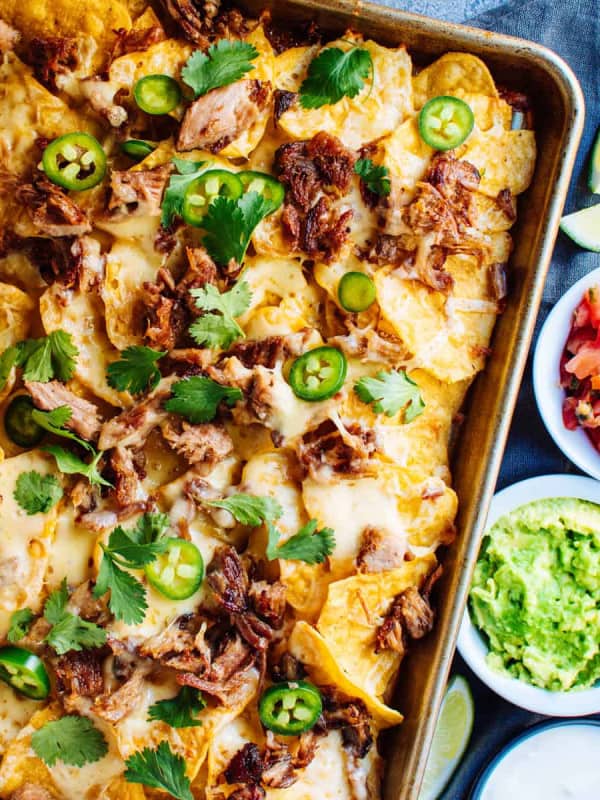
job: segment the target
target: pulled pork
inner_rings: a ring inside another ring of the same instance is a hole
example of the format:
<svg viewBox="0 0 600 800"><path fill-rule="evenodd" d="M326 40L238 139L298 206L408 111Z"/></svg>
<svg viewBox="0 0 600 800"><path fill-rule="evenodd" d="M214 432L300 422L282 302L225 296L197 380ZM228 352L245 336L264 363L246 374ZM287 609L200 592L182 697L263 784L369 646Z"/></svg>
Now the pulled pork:
<svg viewBox="0 0 600 800"><path fill-rule="evenodd" d="M244 788L257 787L284 789L294 784L298 779L297 770L305 768L313 760L317 746L317 734L310 731L300 736L294 753L289 745L279 742L269 730L266 737L266 746L262 752L255 743L246 743L232 758L224 771L223 776L228 784L245 784Z"/></svg>
<svg viewBox="0 0 600 800"><path fill-rule="evenodd" d="M102 665L103 659L103 652L97 649L91 650L71 651L59 657L54 665L58 692L63 698L65 704L76 697L96 697L104 692L104 681Z"/></svg>
<svg viewBox="0 0 600 800"><path fill-rule="evenodd" d="M356 559L358 571L362 573L377 573L393 569L402 565L407 546L404 541L398 537L377 528L370 527L363 531L359 552Z"/></svg>
<svg viewBox="0 0 600 800"><path fill-rule="evenodd" d="M80 88L83 95L88 101L93 110L102 117L107 120L112 127L118 128L127 122L128 114L126 109L115 101L115 97L118 91L118 87L113 83L95 77L80 81Z"/></svg>
<svg viewBox="0 0 600 800"><path fill-rule="evenodd" d="M177 149L181 151L196 149L207 149L214 153L218 153L252 126L266 106L270 96L270 85L256 80L243 80L211 91L195 100L187 110L183 119L177 142Z"/></svg>
<svg viewBox="0 0 600 800"><path fill-rule="evenodd" d="M59 75L76 68L78 61L78 48L76 39L67 37L51 37L45 38L35 37L30 40L28 51L28 60L38 81L51 90L57 90L56 80Z"/></svg>
<svg viewBox="0 0 600 800"><path fill-rule="evenodd" d="M16 199L25 206L33 224L40 234L52 237L73 236L81 236L91 230L91 225L84 211L53 183L45 177L35 176L32 182L18 187L16 191Z"/></svg>
<svg viewBox="0 0 600 800"><path fill-rule="evenodd" d="M247 30L246 23L241 13L235 9L221 12L221 0L162 0L164 7L173 20L180 26L185 36L200 48L204 50L209 46L211 38L240 38Z"/></svg>
<svg viewBox="0 0 600 800"><path fill-rule="evenodd" d="M153 45L165 40L166 36L165 32L161 25L157 24L141 29L126 30L122 28L116 29L116 34L117 38L110 57L111 62L117 58L128 53L144 51Z"/></svg>
<svg viewBox="0 0 600 800"><path fill-rule="evenodd" d="M406 651L408 639L420 639L432 630L434 621L434 613L429 601L429 597L434 584L440 577L442 570L439 566L428 578L420 591L414 587L410 587L395 598L388 612L384 621L377 631L376 636L376 651L388 649L403 655Z"/></svg>
<svg viewBox="0 0 600 800"><path fill-rule="evenodd" d="M374 739L371 727L371 718L363 701L357 698L350 698L340 692L334 687L327 686L322 689L323 705L323 716L327 730L340 729L344 746L348 752L356 758L361 759L367 755L374 743Z"/></svg>
<svg viewBox="0 0 600 800"><path fill-rule="evenodd" d="M210 468L221 461L234 450L233 441L222 424L216 423L209 423L193 425L183 420L171 417L161 427L163 436L170 446L190 464L202 464Z"/></svg>
<svg viewBox="0 0 600 800"><path fill-rule="evenodd" d="M168 350L175 348L186 335L191 321L200 314L190 293L190 289L203 287L208 283L217 283L217 267L202 247L186 248L189 267L181 280L177 283L170 272L165 269L159 270L156 283L144 283L143 301L146 311L146 324L145 339L150 346Z"/></svg>
<svg viewBox="0 0 600 800"><path fill-rule="evenodd" d="M352 423L341 430L332 420L327 420L314 429L307 432L303 435L297 449L298 458L307 475L320 482L328 482L335 479L336 475L363 475L373 470L372 459L378 449L375 431L363 428L357 423Z"/></svg>
<svg viewBox="0 0 600 800"><path fill-rule="evenodd" d="M112 171L110 184L111 192L107 208L107 215L114 220L120 220L132 216L159 216L161 212L161 201L165 187L172 169L171 163L145 170Z"/></svg>
<svg viewBox="0 0 600 800"><path fill-rule="evenodd" d="M140 486L140 477L143 477L143 468L139 458L143 458L143 452L135 453L128 447L117 446L110 453L108 461L108 469L110 473L110 481L114 487L111 493L119 509L133 508L141 511L145 506L145 502L139 500Z"/></svg>
<svg viewBox="0 0 600 800"><path fill-rule="evenodd" d="M97 407L92 403L76 395L59 381L54 380L47 382L25 382L25 387L30 394L36 407L45 411L50 411L65 405L71 409L71 417L65 424L65 426L84 439L92 441L97 438L102 424Z"/></svg>
<svg viewBox="0 0 600 800"><path fill-rule="evenodd" d="M298 97L298 93L289 91L276 89L274 92L274 122L277 124L282 115L296 104Z"/></svg>
<svg viewBox="0 0 600 800"><path fill-rule="evenodd" d="M310 256L330 261L338 254L349 233L349 224L353 215L352 208L342 211L332 207L331 197L342 197L349 191L357 156L345 147L338 138L321 131L313 139L285 144L276 151L275 166L281 180L286 186L286 201L282 215L283 227L292 249L302 250Z"/></svg>

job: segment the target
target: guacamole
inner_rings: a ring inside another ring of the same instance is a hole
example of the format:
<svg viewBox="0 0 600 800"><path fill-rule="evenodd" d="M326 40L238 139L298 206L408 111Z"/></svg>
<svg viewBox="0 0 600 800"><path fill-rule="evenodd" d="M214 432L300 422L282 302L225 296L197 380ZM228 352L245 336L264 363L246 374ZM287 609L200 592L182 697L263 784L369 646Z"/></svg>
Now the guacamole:
<svg viewBox="0 0 600 800"><path fill-rule="evenodd" d="M558 691L587 687L600 680L600 505L573 498L558 498L531 502L500 518L486 534L476 568L469 599L472 620L487 638L490 649L487 662L497 669L542 688Z"/></svg>

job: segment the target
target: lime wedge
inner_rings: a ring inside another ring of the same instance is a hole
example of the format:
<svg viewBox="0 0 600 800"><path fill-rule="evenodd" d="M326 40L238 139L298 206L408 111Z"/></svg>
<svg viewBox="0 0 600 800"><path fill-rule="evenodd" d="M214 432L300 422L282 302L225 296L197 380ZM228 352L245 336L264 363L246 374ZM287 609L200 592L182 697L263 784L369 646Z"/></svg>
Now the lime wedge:
<svg viewBox="0 0 600 800"><path fill-rule="evenodd" d="M442 704L422 786L418 800L436 800L445 788L462 758L468 744L472 731L474 715L474 704L468 682L463 676L455 675L449 683Z"/></svg>
<svg viewBox="0 0 600 800"><path fill-rule="evenodd" d="M560 225L561 230L569 236L576 244L585 249L597 252L600 252L600 204L584 209L566 216L562 218Z"/></svg>
<svg viewBox="0 0 600 800"><path fill-rule="evenodd" d="M591 192L596 194L600 194L600 129L599 129L593 149L591 158L588 185Z"/></svg>

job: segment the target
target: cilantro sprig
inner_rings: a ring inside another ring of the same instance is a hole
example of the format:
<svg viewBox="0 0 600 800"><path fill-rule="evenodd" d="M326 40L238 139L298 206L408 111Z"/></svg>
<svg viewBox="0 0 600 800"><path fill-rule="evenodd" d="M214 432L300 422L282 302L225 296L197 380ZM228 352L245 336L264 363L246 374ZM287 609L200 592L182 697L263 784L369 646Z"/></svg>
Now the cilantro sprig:
<svg viewBox="0 0 600 800"><path fill-rule="evenodd" d="M283 509L280 504L275 498L268 496L258 496L242 493L238 493L227 498L211 501L206 501L205 505L224 509L230 512L237 521L242 524L255 527L266 521L272 522L282 517Z"/></svg>
<svg viewBox="0 0 600 800"><path fill-rule="evenodd" d="M355 165L355 172L361 179L368 190L380 196L386 196L390 194L391 190L391 183L388 177L390 171L384 165L378 166L370 159L358 159Z"/></svg>
<svg viewBox="0 0 600 800"><path fill-rule="evenodd" d="M44 640L51 646L59 656L67 652L102 646L106 641L107 635L104 629L93 623L82 619L78 616L66 611L68 596L67 582L65 577L59 588L50 594L44 606L44 618L52 626Z"/></svg>
<svg viewBox="0 0 600 800"><path fill-rule="evenodd" d="M7 638L11 643L16 643L26 636L29 631L31 624L35 618L35 613L28 607L14 611L10 618L9 627Z"/></svg>
<svg viewBox="0 0 600 800"><path fill-rule="evenodd" d="M182 80L194 91L196 98L204 95L213 89L234 83L254 68L252 61L258 57L259 53L254 46L246 42L235 40L221 39L210 46L206 54L200 50L195 51L189 58L182 70L181 74Z"/></svg>
<svg viewBox="0 0 600 800"><path fill-rule="evenodd" d="M209 422L216 416L218 408L221 402L225 402L230 407L243 398L243 393L239 388L222 385L205 376L193 376L174 383L172 389L172 397L165 402L165 410L184 417L190 422L194 424Z"/></svg>
<svg viewBox="0 0 600 800"><path fill-rule="evenodd" d="M203 243L210 256L219 264L227 266L232 260L241 265L245 256L253 232L260 222L274 210L272 203L265 197L253 191L249 191L236 200L222 196L217 197L210 204L202 222L205 233Z"/></svg>
<svg viewBox="0 0 600 800"><path fill-rule="evenodd" d="M165 741L161 741L156 749L145 748L126 759L126 765L125 778L127 782L140 784L165 791L177 800L193 800L189 779L186 775L186 764L183 757L172 752L169 744Z"/></svg>
<svg viewBox="0 0 600 800"><path fill-rule="evenodd" d="M166 351L158 351L146 346L130 346L121 352L120 359L110 364L107 369L107 380L110 386L119 391L127 391L133 394L138 394L147 390L153 390L159 383L161 375L156 363L166 355Z"/></svg>
<svg viewBox="0 0 600 800"><path fill-rule="evenodd" d="M88 718L74 715L70 715L47 723L33 733L31 737L31 747L39 758L47 765L51 767L58 761L73 766L81 767L88 763L96 762L105 756L108 751L108 745L103 735L92 723Z"/></svg>
<svg viewBox="0 0 600 800"><path fill-rule="evenodd" d="M375 378L371 377L362 377L354 386L354 390L360 400L371 405L376 413L383 413L390 417L403 410L403 423L410 423L424 411L425 405L418 384L411 379L404 370L393 370L388 372L380 371Z"/></svg>
<svg viewBox="0 0 600 800"><path fill-rule="evenodd" d="M200 309L206 312L193 323L189 331L191 336L199 346L227 349L235 341L245 335L236 319L248 310L252 297L248 283L244 281L239 281L228 291L221 293L213 284L207 284L204 288L191 288L190 293L195 299L195 305Z"/></svg>
<svg viewBox="0 0 600 800"><path fill-rule="evenodd" d="M310 63L307 76L300 88L300 104L305 109L316 109L328 104L335 104L346 96L352 98L359 94L368 78L373 76L373 61L369 51L354 44L347 51L334 47L324 49Z"/></svg>
<svg viewBox="0 0 600 800"><path fill-rule="evenodd" d="M206 703L197 689L185 685L174 698L159 701L148 708L148 721L162 721L174 728L185 728L202 726L202 722L195 716L206 707Z"/></svg>
<svg viewBox="0 0 600 800"><path fill-rule="evenodd" d="M56 476L49 474L45 475L33 470L28 472L23 472L18 476L13 494L17 503L29 515L40 513L46 513L63 497L63 490Z"/></svg>
<svg viewBox="0 0 600 800"><path fill-rule="evenodd" d="M36 382L47 382L53 379L68 381L74 374L78 349L73 343L71 334L61 330L57 330L42 338L25 340L5 350L0 357L0 390L4 387L13 366L22 368L24 381Z"/></svg>
<svg viewBox="0 0 600 800"><path fill-rule="evenodd" d="M208 165L207 161L194 161L173 156L171 160L178 172L172 173L167 186L165 190L161 206L161 224L164 228L168 228L176 216L181 217L185 193L192 182L204 172Z"/></svg>
<svg viewBox="0 0 600 800"><path fill-rule="evenodd" d="M335 547L335 538L334 531L327 527L317 531L317 521L313 519L307 523L294 535L285 542L279 546L280 533L271 522L267 521L268 541L266 552L267 559L271 561L277 559L298 560L310 564L322 563L333 551Z"/></svg>
<svg viewBox="0 0 600 800"><path fill-rule="evenodd" d="M32 412L32 417L36 423L49 432L58 437L65 438L76 443L92 455L92 460L88 463L59 445L46 445L40 449L53 455L60 471L66 474L80 474L88 478L91 484L111 486L109 482L103 478L98 469L98 465L103 455L102 451L98 452L89 442L81 438L65 427L66 423L71 419L72 411L70 407L65 405L56 408L50 411L41 411L35 408Z"/></svg>
<svg viewBox="0 0 600 800"><path fill-rule="evenodd" d="M116 619L121 620L128 624L138 624L143 621L147 607L146 592L141 582L126 570L131 569L142 569L167 549L168 540L165 534L169 526L168 516L161 513L145 513L137 522L134 528L126 530L119 526L112 531L107 545L101 544L103 555L94 591L94 597L101 597L110 590L109 607Z"/></svg>

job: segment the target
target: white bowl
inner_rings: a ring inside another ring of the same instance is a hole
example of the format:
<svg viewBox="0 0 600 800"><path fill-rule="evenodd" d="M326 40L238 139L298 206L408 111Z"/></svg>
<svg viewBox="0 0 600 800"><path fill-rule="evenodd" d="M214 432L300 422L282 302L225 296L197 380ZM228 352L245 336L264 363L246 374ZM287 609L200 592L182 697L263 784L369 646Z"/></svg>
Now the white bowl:
<svg viewBox="0 0 600 800"><path fill-rule="evenodd" d="M569 430L563 425L562 408L565 392L560 385L559 364L570 331L573 313L583 297L586 290L596 285L600 285L600 268L589 273L572 286L561 298L550 313L543 326L536 345L533 364L533 382L535 397L540 414L547 429L556 444L569 459L583 471L600 481L600 456L581 427L574 431Z"/></svg>
<svg viewBox="0 0 600 800"><path fill-rule="evenodd" d="M581 716L600 712L600 682L593 687L565 692L556 692L542 689L492 669L487 662L488 647L479 631L472 622L467 608L464 615L458 639L458 649L464 660L481 681L503 698L516 705L530 711L550 716L565 717ZM532 501L550 498L572 497L587 500L600 504L600 483L587 477L568 475L550 475L528 479L515 484L497 493L492 500L487 522L488 529L501 517L513 510Z"/></svg>

